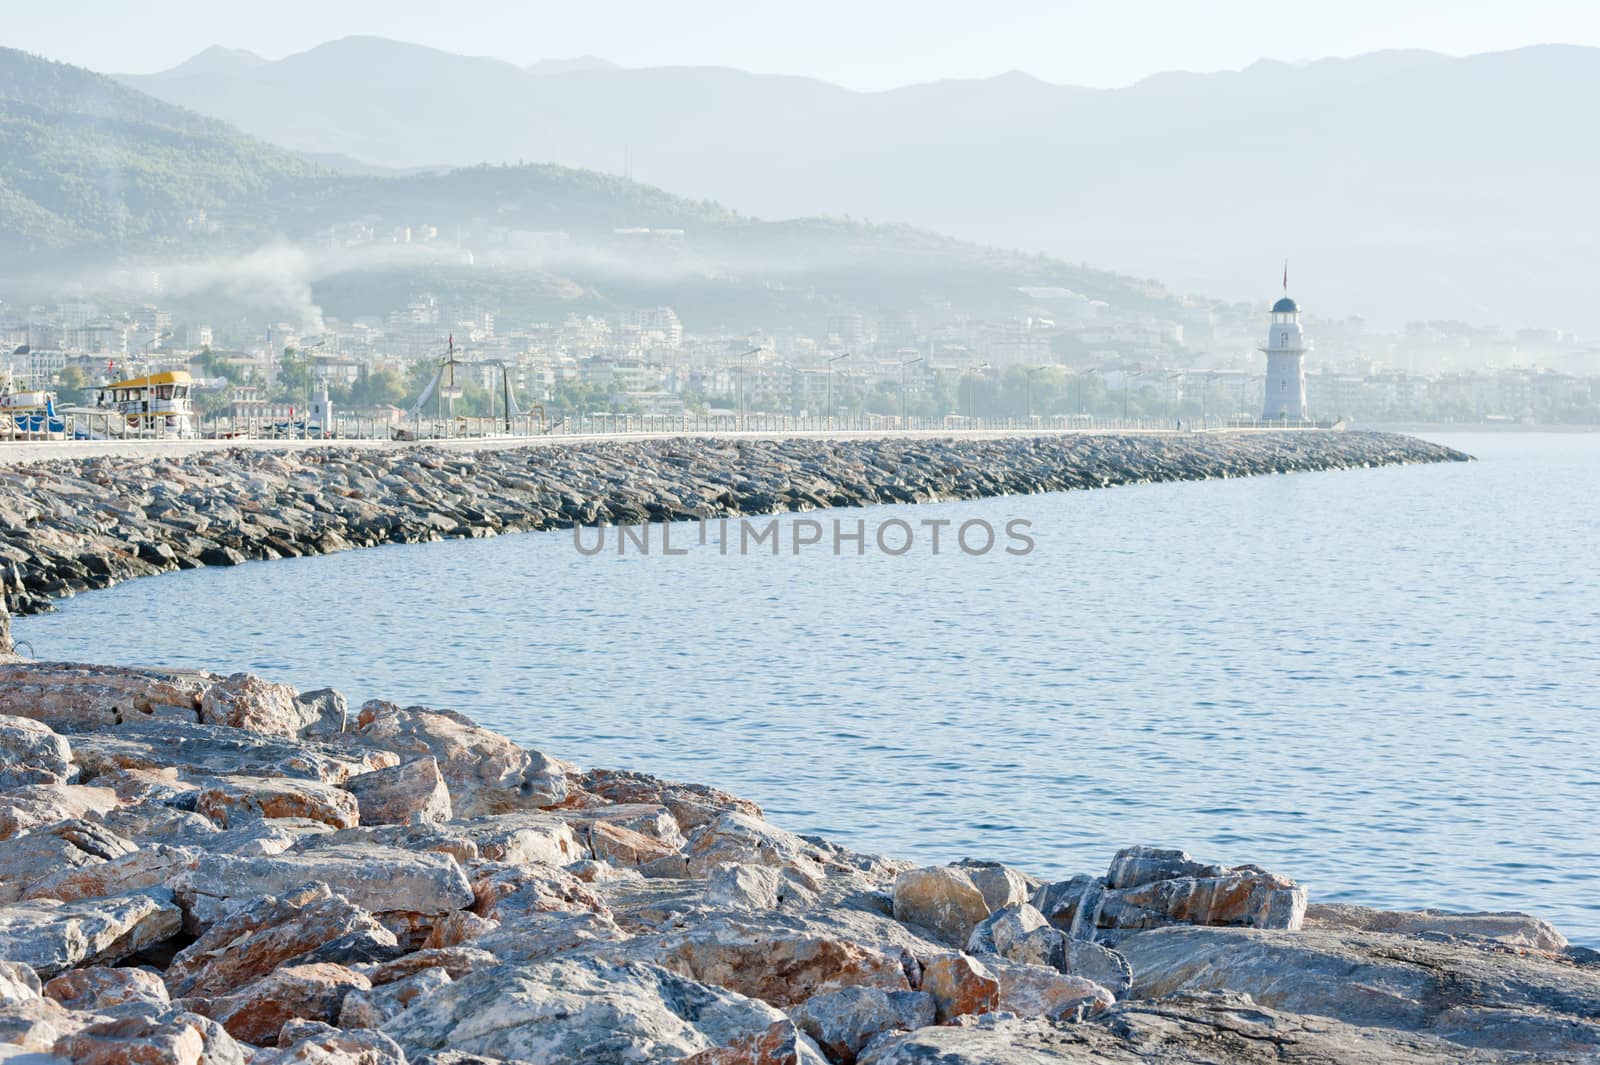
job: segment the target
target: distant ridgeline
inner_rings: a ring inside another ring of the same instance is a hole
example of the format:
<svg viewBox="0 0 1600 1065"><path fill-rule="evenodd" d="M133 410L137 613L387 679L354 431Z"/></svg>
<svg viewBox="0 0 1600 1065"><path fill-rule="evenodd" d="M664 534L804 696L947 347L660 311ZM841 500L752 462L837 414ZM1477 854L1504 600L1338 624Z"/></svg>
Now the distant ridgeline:
<svg viewBox="0 0 1600 1065"><path fill-rule="evenodd" d="M443 291L481 288L483 296L573 306L575 298L626 305L667 300L712 314L767 315L800 306L891 306L939 296L975 312L1022 305L1022 287L1062 288L1136 312L1172 304L1158 285L1041 257L999 252L913 229L829 219L765 222L618 177L555 166L475 166L439 173L388 173L321 165L83 69L0 47L0 246L12 268L0 272L1 297L52 293L16 291L43 272L64 277L79 269L162 263L176 256L238 254L276 240L329 242L332 227L368 226L386 243L394 230L426 224L450 239L464 232L469 253L360 258L319 270L318 299L345 314L383 312L419 282ZM601 251L600 255L563 254L559 241L530 249L518 237L557 232ZM686 248L650 236L679 230L691 237Z"/></svg>

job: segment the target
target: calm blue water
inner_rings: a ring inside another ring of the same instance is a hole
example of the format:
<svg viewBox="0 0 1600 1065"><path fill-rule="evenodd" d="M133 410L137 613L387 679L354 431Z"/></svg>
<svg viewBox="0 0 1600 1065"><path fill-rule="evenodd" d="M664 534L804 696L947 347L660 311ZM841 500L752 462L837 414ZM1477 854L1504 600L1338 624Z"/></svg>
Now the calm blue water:
<svg viewBox="0 0 1600 1065"><path fill-rule="evenodd" d="M820 517L1030 519L1038 549L1026 557L932 553L729 557L695 546L687 557L580 556L566 532L400 547L164 576L89 595L16 626L41 657L250 669L306 687L335 685L351 696L450 706L562 758L717 784L760 801L776 822L865 849L937 862L973 855L1010 861L1043 877L1102 869L1117 846L1138 842L1180 845L1206 858L1263 864L1308 882L1313 898L1382 905L1525 909L1553 920L1578 941L1600 942L1600 741L1596 735L1600 682L1600 436L1488 435L1439 438L1480 456L1480 463L1147 486L923 507L831 512Z"/></svg>

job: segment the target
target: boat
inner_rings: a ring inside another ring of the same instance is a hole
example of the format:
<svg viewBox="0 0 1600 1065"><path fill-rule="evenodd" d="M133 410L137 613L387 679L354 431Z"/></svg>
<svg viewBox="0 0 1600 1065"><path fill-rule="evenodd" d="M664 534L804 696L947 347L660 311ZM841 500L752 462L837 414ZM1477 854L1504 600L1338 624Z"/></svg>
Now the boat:
<svg viewBox="0 0 1600 1065"><path fill-rule="evenodd" d="M107 436L191 438L196 435L191 399L192 377L185 369L145 374L102 386L97 390L94 404L84 413L105 416L104 429Z"/></svg>
<svg viewBox="0 0 1600 1065"><path fill-rule="evenodd" d="M54 393L41 389L17 389L9 372L0 383L0 434L7 435L47 436L65 433L65 420L56 410Z"/></svg>

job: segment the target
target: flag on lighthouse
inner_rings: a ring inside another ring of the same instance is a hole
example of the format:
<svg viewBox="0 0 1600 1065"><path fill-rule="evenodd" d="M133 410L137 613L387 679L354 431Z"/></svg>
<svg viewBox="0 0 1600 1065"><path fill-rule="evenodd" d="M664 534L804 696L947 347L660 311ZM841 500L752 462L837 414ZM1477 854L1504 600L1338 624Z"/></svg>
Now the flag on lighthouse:
<svg viewBox="0 0 1600 1065"><path fill-rule="evenodd" d="M1285 295L1287 294L1288 278L1288 274L1287 259L1284 264L1283 279L1282 284Z"/></svg>

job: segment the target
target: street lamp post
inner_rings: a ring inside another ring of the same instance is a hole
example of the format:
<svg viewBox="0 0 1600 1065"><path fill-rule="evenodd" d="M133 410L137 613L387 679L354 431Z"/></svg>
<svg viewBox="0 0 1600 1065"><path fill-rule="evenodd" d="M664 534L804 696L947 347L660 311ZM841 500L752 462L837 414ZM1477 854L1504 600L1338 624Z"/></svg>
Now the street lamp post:
<svg viewBox="0 0 1600 1065"><path fill-rule="evenodd" d="M907 368L911 365L923 362L923 356L918 356L912 359L901 361L901 405L902 409L901 424L902 429L908 429L906 393Z"/></svg>
<svg viewBox="0 0 1600 1065"><path fill-rule="evenodd" d="M1033 379L1050 368L1047 366L1036 366L1028 372L1028 421L1033 422Z"/></svg>
<svg viewBox="0 0 1600 1065"><path fill-rule="evenodd" d="M851 358L850 351L827 359L827 428L831 430L833 426L834 416L834 408L832 396L833 363Z"/></svg>
<svg viewBox="0 0 1600 1065"><path fill-rule="evenodd" d="M968 419L972 418L973 396L973 387L972 378L978 373L990 368L990 364L986 362L970 364L963 376L963 381L966 386L966 402L964 416Z"/></svg>
<svg viewBox="0 0 1600 1065"><path fill-rule="evenodd" d="M739 407L738 427L741 432L745 430L745 383L744 360L752 355L758 354L762 349L758 347L742 353L738 358L738 385Z"/></svg>

